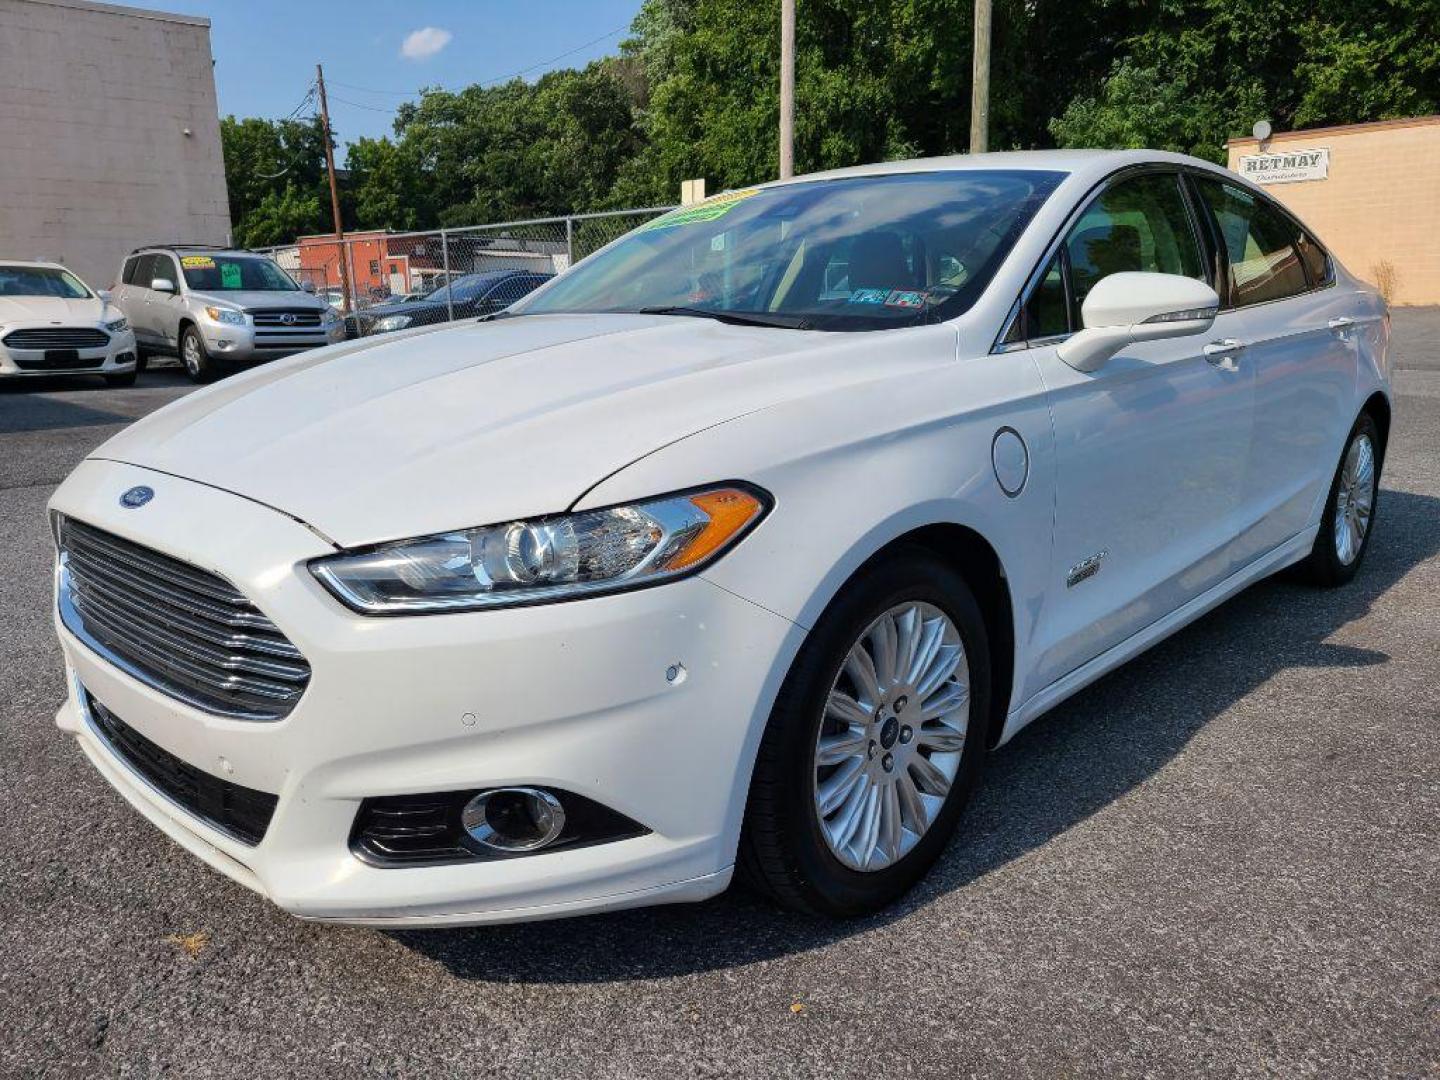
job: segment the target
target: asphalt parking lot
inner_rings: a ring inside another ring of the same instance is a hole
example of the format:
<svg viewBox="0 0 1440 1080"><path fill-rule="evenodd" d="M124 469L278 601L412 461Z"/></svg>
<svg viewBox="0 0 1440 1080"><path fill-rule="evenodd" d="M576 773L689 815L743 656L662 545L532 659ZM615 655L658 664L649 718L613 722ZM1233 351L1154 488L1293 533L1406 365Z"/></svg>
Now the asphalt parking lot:
<svg viewBox="0 0 1440 1080"><path fill-rule="evenodd" d="M1279 579L1257 586L1049 714L995 756L964 833L929 880L896 910L858 924L823 924L788 915L736 891L704 904L516 927L399 933L305 925L206 868L134 813L51 722L62 695L61 658L50 628L50 550L43 506L53 487L86 452L125 424L189 389L174 369L147 373L132 391L61 382L0 387L0 1076L852 1076L1440 1076L1440 308L1396 312L1398 408L1372 547L1359 579L1340 592L1318 592Z"/></svg>

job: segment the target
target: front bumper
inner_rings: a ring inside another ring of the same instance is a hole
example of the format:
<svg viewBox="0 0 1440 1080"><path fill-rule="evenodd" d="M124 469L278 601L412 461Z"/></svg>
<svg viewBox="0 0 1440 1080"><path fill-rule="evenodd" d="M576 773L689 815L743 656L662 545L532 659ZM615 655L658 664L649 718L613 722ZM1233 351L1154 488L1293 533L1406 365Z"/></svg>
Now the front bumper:
<svg viewBox="0 0 1440 1080"><path fill-rule="evenodd" d="M305 562L334 550L307 527L253 502L192 482L113 462L88 461L55 493L54 509L224 575L250 597L304 653L312 668L311 684L291 714L275 722L231 721L195 710L139 682L107 663L56 622L71 677L71 694L56 716L111 783L161 829L211 865L301 917L378 924L442 925L510 921L706 897L723 889L729 880L755 743L800 632L793 624L699 578L630 593L555 605L439 616L375 619L349 613L311 578ZM500 861L396 868L369 866L349 851L349 832L364 797L516 785L550 786L592 798L652 830L644 836ZM143 736L198 769L279 798L268 830L258 846L247 846L173 804L113 754L88 717L81 686ZM155 489L155 499L138 511L120 508L117 495L140 482ZM685 677L666 678L677 664Z"/></svg>
<svg viewBox="0 0 1440 1080"><path fill-rule="evenodd" d="M280 358L345 340L344 324L340 320L317 327L276 328L220 323L207 318L200 321L200 330L208 351L212 356L238 362L256 362Z"/></svg>
<svg viewBox="0 0 1440 1080"><path fill-rule="evenodd" d="M48 377L76 374L121 374L134 370L137 356L135 338L130 330L117 333L108 332L110 340L106 345L75 350L75 360L66 359L63 363L53 362L46 354L54 354L57 350L11 348L0 342L0 378ZM22 325L7 324L6 331L27 328Z"/></svg>

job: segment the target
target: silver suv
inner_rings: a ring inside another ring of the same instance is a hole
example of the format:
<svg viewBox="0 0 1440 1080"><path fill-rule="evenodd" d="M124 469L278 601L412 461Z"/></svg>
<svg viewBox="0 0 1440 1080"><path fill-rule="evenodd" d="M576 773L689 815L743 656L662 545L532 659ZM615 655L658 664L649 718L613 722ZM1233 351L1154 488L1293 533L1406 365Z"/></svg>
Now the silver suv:
<svg viewBox="0 0 1440 1080"><path fill-rule="evenodd" d="M222 373L222 365L268 360L345 339L340 315L269 259L253 253L222 248L178 245L138 248L125 259L111 302L125 313L134 331L142 365L149 354L176 354L193 380L206 383Z"/></svg>

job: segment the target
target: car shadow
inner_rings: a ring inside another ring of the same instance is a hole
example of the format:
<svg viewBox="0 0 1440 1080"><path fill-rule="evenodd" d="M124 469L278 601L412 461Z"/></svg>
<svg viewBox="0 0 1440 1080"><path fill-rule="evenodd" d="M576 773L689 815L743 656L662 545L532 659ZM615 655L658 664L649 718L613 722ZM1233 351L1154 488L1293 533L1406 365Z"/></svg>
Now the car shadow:
<svg viewBox="0 0 1440 1080"><path fill-rule="evenodd" d="M122 389L108 387L99 376L60 376L6 380L0 378L0 434L45 431L132 423L137 417L134 391L190 386L182 370L158 372L147 372L141 375L135 387Z"/></svg>
<svg viewBox="0 0 1440 1080"><path fill-rule="evenodd" d="M459 978L514 983L600 982L665 977L740 966L819 947L900 919L1061 835L1157 772L1214 718L1281 671L1298 667L1364 668L1387 663L1386 653L1326 642L1334 632L1365 613L1410 570L1440 552L1440 499L1385 489L1381 495L1377 532L1359 576L1340 590L1318 590L1280 576L1260 583L1049 712L991 757L982 789L969 809L958 837L925 880L899 903L875 917L845 922L822 921L785 912L737 887L705 903L651 908L551 922L465 929L388 932L398 943L439 962Z"/></svg>

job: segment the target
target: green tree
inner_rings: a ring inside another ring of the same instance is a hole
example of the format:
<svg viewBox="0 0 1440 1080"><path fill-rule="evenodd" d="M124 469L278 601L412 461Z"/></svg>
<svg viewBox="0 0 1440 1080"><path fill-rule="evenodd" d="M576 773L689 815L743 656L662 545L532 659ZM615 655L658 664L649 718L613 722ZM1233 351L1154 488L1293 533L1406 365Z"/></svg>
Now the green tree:
<svg viewBox="0 0 1440 1080"><path fill-rule="evenodd" d="M325 173L323 136L318 120L275 121L227 116L220 123L232 228L237 243L247 247L290 242L298 233L322 231L329 227L329 197Z"/></svg>
<svg viewBox="0 0 1440 1080"><path fill-rule="evenodd" d="M1255 120L1268 119L1280 130L1434 113L1440 103L1440 39L1434 32L1437 14L1435 0L1336 0L1319 6L1306 0L1209 0L1193 5L1163 5L1151 25L1121 41L1109 71L1098 87L1075 97L1049 126L1060 146L1149 147L1173 149L1224 162L1226 139L1247 133Z"/></svg>

